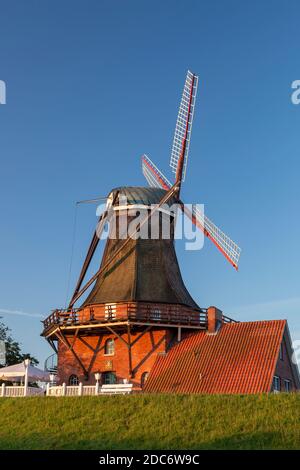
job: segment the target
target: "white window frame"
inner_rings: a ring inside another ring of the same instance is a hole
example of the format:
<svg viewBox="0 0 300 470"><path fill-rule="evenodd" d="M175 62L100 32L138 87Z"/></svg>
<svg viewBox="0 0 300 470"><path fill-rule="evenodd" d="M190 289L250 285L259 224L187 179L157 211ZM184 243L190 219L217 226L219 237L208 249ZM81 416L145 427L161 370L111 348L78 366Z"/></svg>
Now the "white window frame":
<svg viewBox="0 0 300 470"><path fill-rule="evenodd" d="M291 380L287 379L284 379L284 389L286 393L287 391L287 393L291 391ZM288 387L285 386L288 385Z"/></svg>
<svg viewBox="0 0 300 470"><path fill-rule="evenodd" d="M283 351L283 345L281 342L280 346L279 357L282 362L284 360Z"/></svg>
<svg viewBox="0 0 300 470"><path fill-rule="evenodd" d="M273 390L275 393L279 393L281 390L281 382L280 377L275 375L273 378ZM276 387L275 385L276 383ZM278 389L277 387L278 385Z"/></svg>
<svg viewBox="0 0 300 470"><path fill-rule="evenodd" d="M104 356L114 356L115 354L115 342L113 338L109 338L105 341L104 350ZM113 352L106 352L107 350L107 346L109 343L113 345L109 347L111 348L109 349L113 349Z"/></svg>
<svg viewBox="0 0 300 470"><path fill-rule="evenodd" d="M106 304L105 305L105 320L107 321L111 321L116 320L117 316L117 307L116 303L108 303Z"/></svg>
<svg viewBox="0 0 300 470"><path fill-rule="evenodd" d="M151 320L158 321L162 320L161 319L161 311L158 307L154 307L151 311Z"/></svg>

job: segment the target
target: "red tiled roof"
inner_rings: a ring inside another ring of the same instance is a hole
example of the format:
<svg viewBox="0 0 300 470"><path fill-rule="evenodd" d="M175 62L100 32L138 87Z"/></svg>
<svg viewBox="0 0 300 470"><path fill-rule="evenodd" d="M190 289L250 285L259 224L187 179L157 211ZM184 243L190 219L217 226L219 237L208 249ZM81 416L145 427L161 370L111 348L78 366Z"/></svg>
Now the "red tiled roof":
<svg viewBox="0 0 300 470"><path fill-rule="evenodd" d="M167 354L158 356L145 385L144 392L204 393L208 394L219 393L233 393L244 394L266 392L270 391L281 344L286 324L286 320L269 321L246 322L225 324L216 334L208 334L203 331L190 334L169 350Z"/></svg>

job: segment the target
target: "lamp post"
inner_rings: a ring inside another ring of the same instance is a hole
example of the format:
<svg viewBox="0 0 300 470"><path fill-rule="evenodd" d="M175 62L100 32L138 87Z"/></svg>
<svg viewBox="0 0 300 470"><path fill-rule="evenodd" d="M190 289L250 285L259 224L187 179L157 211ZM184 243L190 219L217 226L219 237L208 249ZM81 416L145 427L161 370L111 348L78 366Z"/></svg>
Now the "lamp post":
<svg viewBox="0 0 300 470"><path fill-rule="evenodd" d="M101 378L101 373L97 372L93 375L95 375L96 384L95 389L95 395L98 395L99 393L99 382Z"/></svg>

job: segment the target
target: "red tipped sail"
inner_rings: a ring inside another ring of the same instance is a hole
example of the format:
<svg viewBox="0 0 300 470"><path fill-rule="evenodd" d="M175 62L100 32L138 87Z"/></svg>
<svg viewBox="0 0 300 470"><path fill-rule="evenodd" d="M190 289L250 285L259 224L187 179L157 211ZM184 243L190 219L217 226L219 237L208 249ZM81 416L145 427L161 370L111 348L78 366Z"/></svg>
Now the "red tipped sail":
<svg viewBox="0 0 300 470"><path fill-rule="evenodd" d="M182 208L186 216L190 218L195 226L197 226L215 245L232 265L237 271L238 267L238 264L241 252L240 247L234 242L219 228L202 212L201 212L197 206L194 206L191 212L183 203Z"/></svg>
<svg viewBox="0 0 300 470"><path fill-rule="evenodd" d="M142 171L149 185L149 186L162 188L167 190L171 188L172 184L170 182L156 166L145 153L142 157Z"/></svg>

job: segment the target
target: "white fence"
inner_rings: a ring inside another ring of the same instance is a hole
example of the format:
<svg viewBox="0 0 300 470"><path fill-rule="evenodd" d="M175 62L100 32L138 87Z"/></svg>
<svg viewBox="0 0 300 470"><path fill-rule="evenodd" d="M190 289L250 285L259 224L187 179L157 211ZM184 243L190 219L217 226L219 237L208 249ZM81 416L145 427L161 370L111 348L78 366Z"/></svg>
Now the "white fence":
<svg viewBox="0 0 300 470"><path fill-rule="evenodd" d="M105 395L127 394L131 393L133 389L133 384L128 383L122 384L109 384L100 386L99 384L93 385L84 385L81 383L77 386L68 386L64 384L60 386L51 386L48 382L46 390L35 387L27 387L25 391L25 386L6 386L4 383L0 388L0 397L18 397L44 395L56 397L65 396L93 396L107 394Z"/></svg>
<svg viewBox="0 0 300 470"><path fill-rule="evenodd" d="M29 396L44 395L44 390L40 388L34 387L28 387L27 386L26 391L24 386L7 386L3 383L0 389L0 397L20 397Z"/></svg>
<svg viewBox="0 0 300 470"><path fill-rule="evenodd" d="M102 385L101 387L99 384L93 385L84 385L81 383L77 386L66 386L66 384L59 386L50 386L50 384L47 385L46 395L59 397L60 396L93 396L101 394L113 395L118 394L128 394L132 392L133 384L125 383L127 384Z"/></svg>

